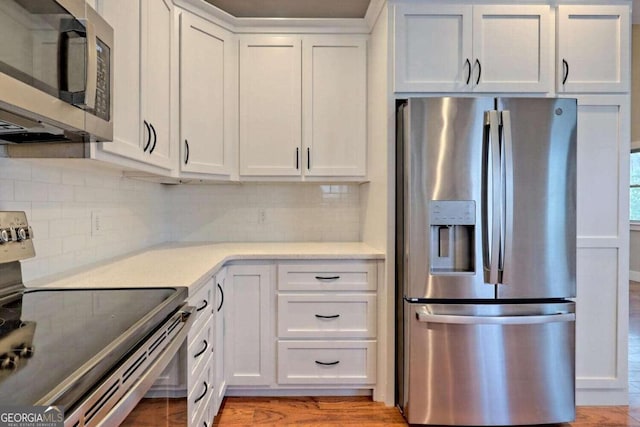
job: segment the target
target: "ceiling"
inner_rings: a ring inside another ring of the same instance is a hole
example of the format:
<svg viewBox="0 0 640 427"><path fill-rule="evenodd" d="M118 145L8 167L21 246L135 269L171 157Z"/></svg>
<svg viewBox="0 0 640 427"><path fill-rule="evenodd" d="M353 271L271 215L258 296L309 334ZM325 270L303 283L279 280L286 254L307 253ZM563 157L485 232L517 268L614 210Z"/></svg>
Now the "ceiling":
<svg viewBox="0 0 640 427"><path fill-rule="evenodd" d="M220 9L238 18L364 18L371 0L205 0Z"/></svg>
<svg viewBox="0 0 640 427"><path fill-rule="evenodd" d="M220 9L238 18L364 18L371 0L205 0ZM640 24L640 0L633 0L633 24Z"/></svg>

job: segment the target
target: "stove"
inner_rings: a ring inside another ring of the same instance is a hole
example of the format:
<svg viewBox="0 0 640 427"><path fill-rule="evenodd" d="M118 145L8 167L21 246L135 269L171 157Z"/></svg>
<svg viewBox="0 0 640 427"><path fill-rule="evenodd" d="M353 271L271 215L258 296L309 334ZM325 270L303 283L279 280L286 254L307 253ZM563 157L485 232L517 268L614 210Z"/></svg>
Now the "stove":
<svg viewBox="0 0 640 427"><path fill-rule="evenodd" d="M193 308L185 306L187 288L78 289L25 288L22 282L20 260L34 256L33 233L23 212L0 212L0 401L4 405L27 406L56 406L64 409L66 426L89 426L107 422L116 426L144 394L183 343L193 318Z"/></svg>

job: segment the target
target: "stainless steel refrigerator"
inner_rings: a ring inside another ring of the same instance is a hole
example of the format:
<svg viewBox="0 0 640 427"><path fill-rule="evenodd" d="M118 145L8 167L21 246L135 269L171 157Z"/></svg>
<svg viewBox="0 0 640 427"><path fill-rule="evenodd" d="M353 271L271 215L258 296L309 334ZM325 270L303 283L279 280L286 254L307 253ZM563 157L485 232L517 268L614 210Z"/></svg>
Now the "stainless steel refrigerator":
<svg viewBox="0 0 640 427"><path fill-rule="evenodd" d="M576 101L572 99L528 98L417 98L398 105L397 130L396 253L397 284L397 402L409 423L448 425L520 425L567 422L575 418L575 304L569 300L576 292Z"/></svg>

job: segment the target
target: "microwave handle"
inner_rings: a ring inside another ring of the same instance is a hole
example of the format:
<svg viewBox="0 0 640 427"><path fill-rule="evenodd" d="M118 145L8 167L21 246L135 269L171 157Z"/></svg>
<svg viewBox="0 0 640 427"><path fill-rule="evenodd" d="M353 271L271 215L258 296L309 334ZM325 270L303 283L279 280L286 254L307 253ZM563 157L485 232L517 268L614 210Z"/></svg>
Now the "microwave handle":
<svg viewBox="0 0 640 427"><path fill-rule="evenodd" d="M95 107L95 103L97 86L97 68L98 70L97 42L95 28L92 22L83 19L83 23L86 27L87 53L86 81L84 105L88 108L92 109Z"/></svg>

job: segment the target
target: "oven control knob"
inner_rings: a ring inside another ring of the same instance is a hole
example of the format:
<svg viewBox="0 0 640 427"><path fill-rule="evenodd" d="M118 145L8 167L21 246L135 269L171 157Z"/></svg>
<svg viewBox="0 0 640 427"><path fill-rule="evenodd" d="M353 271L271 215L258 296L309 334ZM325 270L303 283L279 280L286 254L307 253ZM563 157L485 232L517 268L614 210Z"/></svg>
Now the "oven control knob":
<svg viewBox="0 0 640 427"><path fill-rule="evenodd" d="M2 354L4 355L0 355L0 370L12 370L17 368L18 357L16 355L10 354Z"/></svg>
<svg viewBox="0 0 640 427"><path fill-rule="evenodd" d="M16 229L17 240L20 241L26 240L28 237L28 233L26 229L22 227Z"/></svg>
<svg viewBox="0 0 640 427"><path fill-rule="evenodd" d="M3 243L9 242L11 239L11 235L8 229L3 229L1 230L0 231L0 244Z"/></svg>
<svg viewBox="0 0 640 427"><path fill-rule="evenodd" d="M16 348L12 350L20 357L25 358L29 358L33 356L34 352L34 348L25 344L21 344Z"/></svg>

